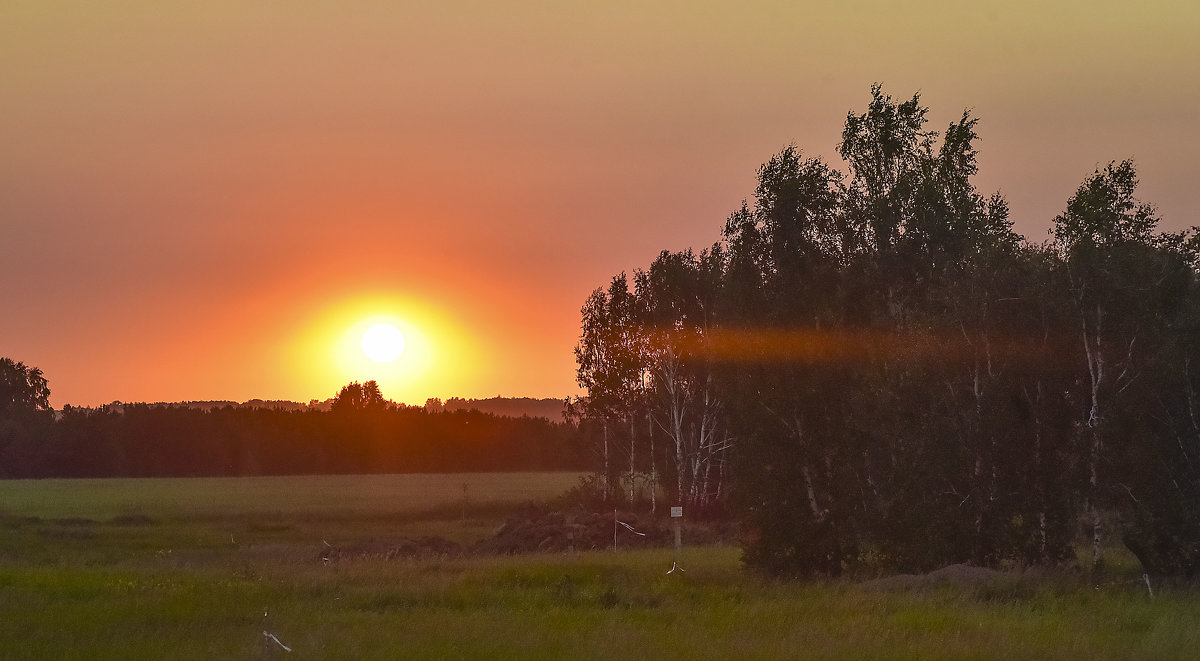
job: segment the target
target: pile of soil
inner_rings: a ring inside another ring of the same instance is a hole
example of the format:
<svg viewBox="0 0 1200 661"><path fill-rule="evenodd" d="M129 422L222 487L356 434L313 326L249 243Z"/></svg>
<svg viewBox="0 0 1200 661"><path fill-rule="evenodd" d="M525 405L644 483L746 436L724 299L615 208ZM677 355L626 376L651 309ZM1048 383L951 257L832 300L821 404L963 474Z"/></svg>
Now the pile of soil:
<svg viewBox="0 0 1200 661"><path fill-rule="evenodd" d="M480 541L468 548L440 537L371 539L343 547L327 546L321 550L320 558L324 563L344 558L380 558L384 559L454 557L466 555L493 555L580 551L613 548L615 526L617 547L623 549L666 547L673 544L674 534L671 519L630 512L618 512L614 512L562 511L547 511L532 506L522 509L491 536ZM731 529L726 525L702 525L687 523L682 527L682 540L688 545L709 544L732 540Z"/></svg>
<svg viewBox="0 0 1200 661"><path fill-rule="evenodd" d="M674 543L673 522L668 517L617 511L613 512L591 512L580 509L568 511L547 511L532 506L525 508L512 517L491 537L480 541L472 547L472 551L484 554L515 554L520 553L578 551L612 548L616 530L616 546L623 549L638 548L667 547ZM702 545L734 540L731 525L710 523L702 524L683 522L681 531L683 543L690 545Z"/></svg>
<svg viewBox="0 0 1200 661"><path fill-rule="evenodd" d="M632 513L615 513L618 523L614 524L614 513L574 512L546 512L528 507L506 522L495 535L477 543L472 550L482 554L511 554L537 552L555 552L609 548L613 546L615 525L617 548L641 548L666 545L672 539L670 530L662 528L655 522Z"/></svg>
<svg viewBox="0 0 1200 661"><path fill-rule="evenodd" d="M374 558L390 560L404 558L435 558L458 557L465 554L465 549L455 542L439 537L424 537L417 539L402 537L393 538L374 538L358 542L344 547L328 545L323 548L320 554L320 560L327 563L345 558Z"/></svg>
<svg viewBox="0 0 1200 661"><path fill-rule="evenodd" d="M864 588L872 590L895 591L922 590L947 586L978 586L1004 574L1001 572L988 568L964 564L953 564L922 575L900 574L864 582L860 585Z"/></svg>

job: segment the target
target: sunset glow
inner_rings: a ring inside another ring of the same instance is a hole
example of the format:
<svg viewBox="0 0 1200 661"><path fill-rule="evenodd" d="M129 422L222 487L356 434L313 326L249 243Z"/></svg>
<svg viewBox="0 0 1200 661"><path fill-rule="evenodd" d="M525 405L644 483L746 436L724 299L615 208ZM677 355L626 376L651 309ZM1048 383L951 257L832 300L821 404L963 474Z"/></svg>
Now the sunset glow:
<svg viewBox="0 0 1200 661"><path fill-rule="evenodd" d="M305 387L326 397L332 396L340 386L353 381L376 380L387 399L419 405L433 393L452 392L467 387L472 380L488 374L489 362L481 354L470 332L442 311L415 298L392 294L377 294L352 297L320 309L292 344L290 361Z"/></svg>
<svg viewBox="0 0 1200 661"><path fill-rule="evenodd" d="M1060 3L855 3L699 2L682 9L671 3L368 3L354 10L327 0L246 7L238 3L66 3L14 0L0 7L0 139L6 157L0 160L0 352L45 370L53 405L247 398L325 399L349 379L378 378L388 398L420 403L428 397L567 396L578 394L573 353L583 300L613 274L646 265L661 250L703 249L719 239L723 221L753 191L757 168L788 143L841 169L836 147L847 111L862 110L876 81L899 99L920 91L932 130L942 131L968 107L979 120L979 189L1003 193L1017 231L1037 242L1080 179L1111 159L1135 158L1143 196L1158 206L1167 230L1184 229L1200 215L1193 174L1200 170L1200 133L1192 111L1200 102L1200 3L1089 3L1086 11ZM405 337L406 350L389 363L364 356L361 334L377 323L391 323Z"/></svg>

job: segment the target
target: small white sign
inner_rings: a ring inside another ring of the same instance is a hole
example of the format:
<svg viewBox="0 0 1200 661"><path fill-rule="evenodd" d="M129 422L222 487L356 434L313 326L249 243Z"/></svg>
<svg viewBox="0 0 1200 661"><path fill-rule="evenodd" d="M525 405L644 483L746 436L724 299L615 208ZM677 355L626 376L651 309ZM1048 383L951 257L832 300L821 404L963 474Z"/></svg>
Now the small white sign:
<svg viewBox="0 0 1200 661"><path fill-rule="evenodd" d="M670 514L671 518L683 518L683 510L682 506L672 506L670 509Z"/></svg>

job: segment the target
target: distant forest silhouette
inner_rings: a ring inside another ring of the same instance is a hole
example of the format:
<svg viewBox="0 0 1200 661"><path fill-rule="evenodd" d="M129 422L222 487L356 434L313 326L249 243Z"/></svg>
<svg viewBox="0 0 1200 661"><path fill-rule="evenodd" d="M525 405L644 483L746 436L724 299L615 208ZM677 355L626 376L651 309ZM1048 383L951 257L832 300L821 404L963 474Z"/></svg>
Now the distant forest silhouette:
<svg viewBox="0 0 1200 661"><path fill-rule="evenodd" d="M485 399L452 397L445 400L438 398L428 398L423 406L428 412L457 411L475 411L510 417L541 417L553 421L561 421L565 413L564 399L497 396ZM337 397L332 397L324 400L311 400L307 403L284 400L271 400L253 399L242 402L230 400L193 400L174 402L145 402L149 406L176 407L209 410L227 408L273 409L291 411L329 411ZM126 405L118 401L96 408L120 409ZM414 408L399 403L399 407Z"/></svg>
<svg viewBox="0 0 1200 661"><path fill-rule="evenodd" d="M520 417L483 412L466 399L409 407L385 401L374 382L348 384L334 399L307 405L290 402L249 402L115 403L96 408L66 407L57 415L48 408L49 385L39 371L7 358L0 362L0 478L240 476L302 474L584 470L588 463L576 426L561 419L562 401L494 398L481 401L484 407L523 413ZM554 411L561 411L555 419L523 415L527 411Z"/></svg>

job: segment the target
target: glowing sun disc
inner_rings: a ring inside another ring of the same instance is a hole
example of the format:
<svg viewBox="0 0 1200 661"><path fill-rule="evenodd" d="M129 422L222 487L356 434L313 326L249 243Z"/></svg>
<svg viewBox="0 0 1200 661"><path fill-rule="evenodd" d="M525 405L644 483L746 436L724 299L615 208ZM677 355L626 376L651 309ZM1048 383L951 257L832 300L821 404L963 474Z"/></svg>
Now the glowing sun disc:
<svg viewBox="0 0 1200 661"><path fill-rule="evenodd" d="M364 332L361 342L362 350L367 357L376 362L385 363L392 362L404 352L405 342L403 335L395 326L385 323L381 323L373 326Z"/></svg>

